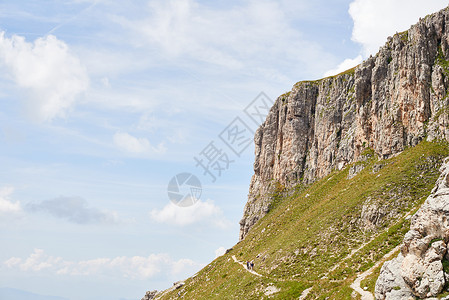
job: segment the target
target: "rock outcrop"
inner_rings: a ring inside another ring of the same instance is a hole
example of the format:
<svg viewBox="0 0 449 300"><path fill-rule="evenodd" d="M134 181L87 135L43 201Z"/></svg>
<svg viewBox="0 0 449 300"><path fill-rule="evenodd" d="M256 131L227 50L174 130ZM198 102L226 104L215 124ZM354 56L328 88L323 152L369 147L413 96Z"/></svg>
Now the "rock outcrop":
<svg viewBox="0 0 449 300"><path fill-rule="evenodd" d="M383 266L375 287L376 299L386 300L407 299L414 296L421 298L434 297L438 295L449 282L449 254L447 249L449 240L449 158L446 158L441 170L442 173L430 195L422 206L411 219L411 230L405 235L401 253L391 261L386 262Z"/></svg>
<svg viewBox="0 0 449 300"><path fill-rule="evenodd" d="M255 153L254 174L251 181L248 199L240 225L240 239L244 238L252 226L269 211L275 190L280 186L290 187L301 183L306 184L325 176L335 169L340 169L362 157L367 148L372 148L379 158L387 158L426 138L430 140L437 138L449 140L449 100L447 96L449 84L449 12L447 8L421 20L407 31L390 37L387 42L374 57L371 57L355 68L339 75L315 81L306 81L295 84L292 90L277 99L266 120L257 131L255 137Z"/></svg>
<svg viewBox="0 0 449 300"><path fill-rule="evenodd" d="M145 295L141 300L150 300L155 299L155 298L158 293L158 291L156 290L152 291L147 291Z"/></svg>

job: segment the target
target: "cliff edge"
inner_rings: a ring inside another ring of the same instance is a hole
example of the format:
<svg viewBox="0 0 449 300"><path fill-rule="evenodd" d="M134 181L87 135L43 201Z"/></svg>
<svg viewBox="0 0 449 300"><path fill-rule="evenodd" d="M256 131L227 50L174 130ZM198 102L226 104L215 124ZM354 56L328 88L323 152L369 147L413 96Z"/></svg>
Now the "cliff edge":
<svg viewBox="0 0 449 300"><path fill-rule="evenodd" d="M365 150L371 148L379 158L386 159L402 151L407 147L416 145L422 140L449 139L448 97L449 77L449 16L449 7L422 19L407 31L391 36L375 56L368 59L355 68L334 76L315 81L305 81L295 84L292 91L278 97L266 120L257 131L255 137L255 153L254 174L251 180L248 198L240 224L239 240L243 239L254 224L270 211L275 194L281 189L301 184L308 184L327 175L333 170L340 170L349 164L361 159Z"/></svg>

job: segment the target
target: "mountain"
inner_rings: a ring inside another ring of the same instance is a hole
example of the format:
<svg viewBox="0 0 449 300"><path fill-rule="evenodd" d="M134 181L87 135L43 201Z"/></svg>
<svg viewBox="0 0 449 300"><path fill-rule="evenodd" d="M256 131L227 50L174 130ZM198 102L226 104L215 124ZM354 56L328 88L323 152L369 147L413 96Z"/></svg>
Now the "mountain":
<svg viewBox="0 0 449 300"><path fill-rule="evenodd" d="M291 91L278 97L265 121L255 134L255 161L248 199L240 225L240 241L231 249L190 278L161 293L149 293L144 299L301 299L375 299L410 299L448 296L449 282L449 255L447 249L449 238L449 162L444 158L449 156L449 7L422 19L408 30L390 37L378 53L354 68L340 74L315 81L297 82ZM245 261L255 261L254 270L247 270Z"/></svg>
<svg viewBox="0 0 449 300"><path fill-rule="evenodd" d="M244 238L253 225L269 211L271 202L270 195L278 184L291 188L299 183L307 184L325 176L335 169L340 170L350 163L356 162L367 148L373 149L376 155L383 159L393 156L408 147L417 145L420 140L449 139L447 94L449 71L449 28L445 26L449 11L445 9L421 20L407 31L392 36L375 56L371 57L355 68L338 75L315 81L308 81L296 83L292 90L277 99L266 120L255 134L256 155L249 196L240 225L240 239Z"/></svg>
<svg viewBox="0 0 449 300"><path fill-rule="evenodd" d="M15 289L9 288L0 288L0 299L5 300L69 300L66 298L59 297L53 296L46 296L33 293L22 290Z"/></svg>

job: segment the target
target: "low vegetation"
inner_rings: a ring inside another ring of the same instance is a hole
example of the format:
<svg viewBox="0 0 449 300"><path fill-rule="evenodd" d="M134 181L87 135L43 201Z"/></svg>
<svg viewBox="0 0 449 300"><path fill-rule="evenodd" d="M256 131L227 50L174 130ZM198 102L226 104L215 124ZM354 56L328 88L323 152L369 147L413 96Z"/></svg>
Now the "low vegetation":
<svg viewBox="0 0 449 300"><path fill-rule="evenodd" d="M306 289L311 288L306 299L356 299L358 295L349 287L358 274L367 270L401 242L410 225L408 216L416 211L431 191L439 174L438 170L444 157L449 156L449 148L446 143L422 141L418 146L407 149L394 158L379 161L373 151L368 149L365 161L357 162L365 167L354 178L348 179L349 167L331 174L309 186L298 186L288 191L279 185L274 196L275 200L269 213L252 228L247 237L226 254L216 259L193 277L186 280L184 286L164 295L163 299L212 299L297 299ZM239 261L255 260L255 271L264 276L258 277L246 271L231 258L234 254ZM380 267L363 281L361 286L373 291ZM279 291L272 294L267 293L269 286L275 286Z"/></svg>

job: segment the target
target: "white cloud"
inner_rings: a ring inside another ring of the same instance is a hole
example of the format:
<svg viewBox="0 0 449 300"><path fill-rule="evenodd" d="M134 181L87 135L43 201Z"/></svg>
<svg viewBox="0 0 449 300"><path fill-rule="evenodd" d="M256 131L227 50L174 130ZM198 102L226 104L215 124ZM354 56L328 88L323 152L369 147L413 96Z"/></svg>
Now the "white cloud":
<svg viewBox="0 0 449 300"><path fill-rule="evenodd" d="M332 59L318 44L305 39L299 30L290 23L292 14L288 8L277 1L246 1L237 5L227 6L215 6L211 4L194 0L158 0L149 2L146 17L133 19L117 16L113 19L124 27L130 29L134 37L133 43L137 46L145 46L151 48L154 53L170 59L182 57L184 66L186 62L185 58L217 65L233 70L237 69L269 78L290 83L288 75L278 71L284 67L300 66L304 69L309 67L316 70L318 64L324 65Z"/></svg>
<svg viewBox="0 0 449 300"><path fill-rule="evenodd" d="M53 257L45 255L43 249L35 249L33 253L27 258L23 260L19 258L14 257L6 261L5 264L10 267L15 265L19 265L20 269L23 271L39 271L50 268L59 263L63 260L59 257Z"/></svg>
<svg viewBox="0 0 449 300"><path fill-rule="evenodd" d="M194 270L198 270L203 267L204 267L204 264L199 264L190 259L180 259L175 262L170 263L171 267L171 273L175 275L184 273L186 269Z"/></svg>
<svg viewBox="0 0 449 300"><path fill-rule="evenodd" d="M12 214L16 214L22 211L21 205L19 201L14 202L10 200L10 195L14 192L14 188L10 186L8 186L0 188L0 215L4 215L7 216Z"/></svg>
<svg viewBox="0 0 449 300"><path fill-rule="evenodd" d="M168 224L182 226L190 225L195 223L206 222L220 228L228 228L230 225L230 221L225 218L221 209L212 202L208 201L204 202L198 200L194 205L186 207L180 207L172 203L168 203L162 210L154 209L150 211L150 218L155 222Z"/></svg>
<svg viewBox="0 0 449 300"><path fill-rule="evenodd" d="M29 97L27 104L27 108L34 118L40 121L50 121L57 117L63 117L67 111L72 107L80 93L84 92L88 86L88 76L84 68L77 57L70 53L69 48L64 42L51 35L39 38L32 43L26 41L24 37L18 35L14 35L10 38L6 37L5 32L0 32L0 64L6 67L7 72L19 88L25 89Z"/></svg>
<svg viewBox="0 0 449 300"><path fill-rule="evenodd" d="M356 58L352 59L346 59L341 63L334 69L328 70L330 71L325 72L324 77L332 76L338 74L347 70L361 63L362 61L363 60L361 55L358 55Z"/></svg>
<svg viewBox="0 0 449 300"><path fill-rule="evenodd" d="M175 260L167 254L151 254L145 257L141 256L135 256L131 257L121 256L113 258L99 258L87 260L75 261L66 260L61 257L46 255L42 249L35 249L27 258L12 257L2 263L4 266L10 269L20 270L26 272L46 272L54 274L63 275L81 276L102 275L113 277L122 277L134 279L145 279L163 275L192 274L200 269L204 264L197 263L189 259L183 259Z"/></svg>
<svg viewBox="0 0 449 300"><path fill-rule="evenodd" d="M215 258L217 258L225 254L227 249L226 248L221 246L220 248L219 246L219 248L215 250Z"/></svg>
<svg viewBox="0 0 449 300"><path fill-rule="evenodd" d="M39 203L28 203L25 207L27 211L34 212L45 212L55 217L65 219L71 222L79 224L117 224L122 223L116 212L103 211L96 208L89 207L87 201L80 197L67 197L61 196L57 198L43 201Z"/></svg>
<svg viewBox="0 0 449 300"><path fill-rule="evenodd" d="M161 143L157 147L152 146L148 139L144 138L138 138L133 136L128 133L124 132L117 132L113 137L114 144L123 151L135 154L147 154L160 153L164 153L166 150L165 146Z"/></svg>
<svg viewBox="0 0 449 300"><path fill-rule="evenodd" d="M4 265L9 268L11 268L15 266L20 264L22 261L22 259L15 257L13 257L9 259L5 261L4 260Z"/></svg>
<svg viewBox="0 0 449 300"><path fill-rule="evenodd" d="M352 40L361 44L363 48L363 55L368 56L377 52L379 48L386 42L387 37L399 32L406 30L412 25L418 22L419 18L442 9L448 4L446 0L434 0L430 1L414 0L355 0L350 5L349 12L354 22L354 26L352 34Z"/></svg>

